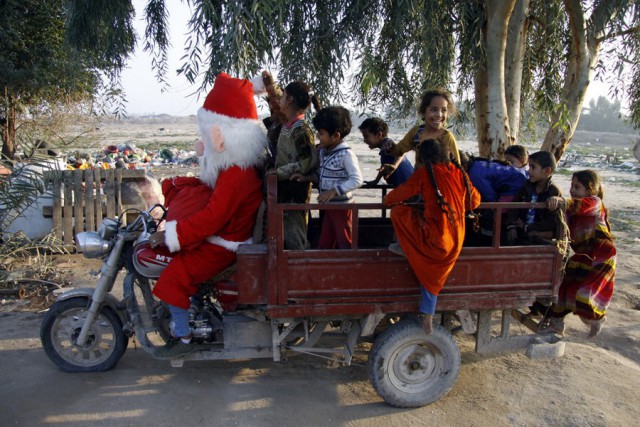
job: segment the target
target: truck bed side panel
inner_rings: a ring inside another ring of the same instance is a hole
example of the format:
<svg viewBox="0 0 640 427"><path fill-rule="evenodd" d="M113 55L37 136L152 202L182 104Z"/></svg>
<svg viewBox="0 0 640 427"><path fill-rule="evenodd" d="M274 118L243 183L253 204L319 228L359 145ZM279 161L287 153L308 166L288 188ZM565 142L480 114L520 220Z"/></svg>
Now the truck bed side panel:
<svg viewBox="0 0 640 427"><path fill-rule="evenodd" d="M348 251L285 251L287 270L279 272L277 293L276 304L270 304L270 315L285 316L368 313L373 312L416 311L420 285L406 260L385 250L360 249ZM554 297L559 286L561 257L554 246L529 246L494 249L490 248L465 248L438 299L438 309L489 309L529 305L538 297ZM266 304L269 300L267 262L267 251L265 245L251 245L238 253L239 304Z"/></svg>

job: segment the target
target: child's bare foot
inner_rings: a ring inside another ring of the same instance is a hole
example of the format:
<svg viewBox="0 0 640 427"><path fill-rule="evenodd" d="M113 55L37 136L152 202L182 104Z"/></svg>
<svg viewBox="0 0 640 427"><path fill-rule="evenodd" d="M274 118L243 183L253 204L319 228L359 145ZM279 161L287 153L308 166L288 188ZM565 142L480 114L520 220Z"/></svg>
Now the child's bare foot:
<svg viewBox="0 0 640 427"><path fill-rule="evenodd" d="M433 330L432 323L433 316L428 314L425 314L422 321L422 327L424 331L427 335L431 335L433 334Z"/></svg>
<svg viewBox="0 0 640 427"><path fill-rule="evenodd" d="M589 338L595 338L601 331L603 324L606 320L606 317L602 317L601 319L593 320L591 320L588 322L590 326L590 331L588 335Z"/></svg>
<svg viewBox="0 0 640 427"><path fill-rule="evenodd" d="M538 333L542 334L553 333L563 336L565 331L564 318L555 318L553 317L549 319L549 323L545 326L540 327Z"/></svg>

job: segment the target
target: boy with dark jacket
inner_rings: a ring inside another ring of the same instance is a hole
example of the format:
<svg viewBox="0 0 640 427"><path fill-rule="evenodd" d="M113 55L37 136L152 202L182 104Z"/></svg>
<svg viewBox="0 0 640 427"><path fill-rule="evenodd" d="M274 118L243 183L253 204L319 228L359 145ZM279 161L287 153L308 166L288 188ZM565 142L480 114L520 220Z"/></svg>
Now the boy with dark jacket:
<svg viewBox="0 0 640 427"><path fill-rule="evenodd" d="M556 238L556 213L543 208L537 209L510 209L507 220L507 244L529 244L534 243L540 239L551 239ZM556 168L556 162L552 152L540 151L529 155L529 179L520 190L513 201L520 202L545 202L548 198L561 195L560 189L550 180Z"/></svg>

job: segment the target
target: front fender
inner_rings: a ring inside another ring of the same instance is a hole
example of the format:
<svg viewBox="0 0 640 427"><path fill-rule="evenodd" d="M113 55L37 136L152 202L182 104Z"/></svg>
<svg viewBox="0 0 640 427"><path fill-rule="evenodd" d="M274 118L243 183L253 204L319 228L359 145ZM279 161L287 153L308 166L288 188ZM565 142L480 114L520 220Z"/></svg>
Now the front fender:
<svg viewBox="0 0 640 427"><path fill-rule="evenodd" d="M88 301L91 301L95 288L84 287L86 288L76 288L63 293L58 296L57 301L62 301L74 298L87 298ZM106 294L104 298L103 304L109 307L120 319L123 325L127 324L127 319L121 303L116 297L111 294Z"/></svg>

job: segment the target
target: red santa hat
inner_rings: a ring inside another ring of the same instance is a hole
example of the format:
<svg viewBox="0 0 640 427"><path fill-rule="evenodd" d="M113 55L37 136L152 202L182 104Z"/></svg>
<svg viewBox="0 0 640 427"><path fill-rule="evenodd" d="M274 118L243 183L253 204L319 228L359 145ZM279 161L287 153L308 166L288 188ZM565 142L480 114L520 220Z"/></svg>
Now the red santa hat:
<svg viewBox="0 0 640 427"><path fill-rule="evenodd" d="M203 109L220 115L240 119L246 119L257 120L258 118L256 106L254 98L254 94L264 90L264 86L255 88L252 80L232 78L227 73L220 73L217 77L213 88L209 93L204 102ZM262 82L260 78L256 83Z"/></svg>
<svg viewBox="0 0 640 427"><path fill-rule="evenodd" d="M235 165L243 167L255 166L261 163L264 159L266 143L266 132L258 117L254 95L265 90L261 75L251 80L234 78L225 73L220 73L215 80L214 86L207 96L203 106L198 112L198 121L200 130L204 143L204 156L200 159L201 166L200 179L213 187L217 178L219 171ZM225 141L224 151L220 152L214 150L209 137L211 127L215 125L219 126Z"/></svg>

